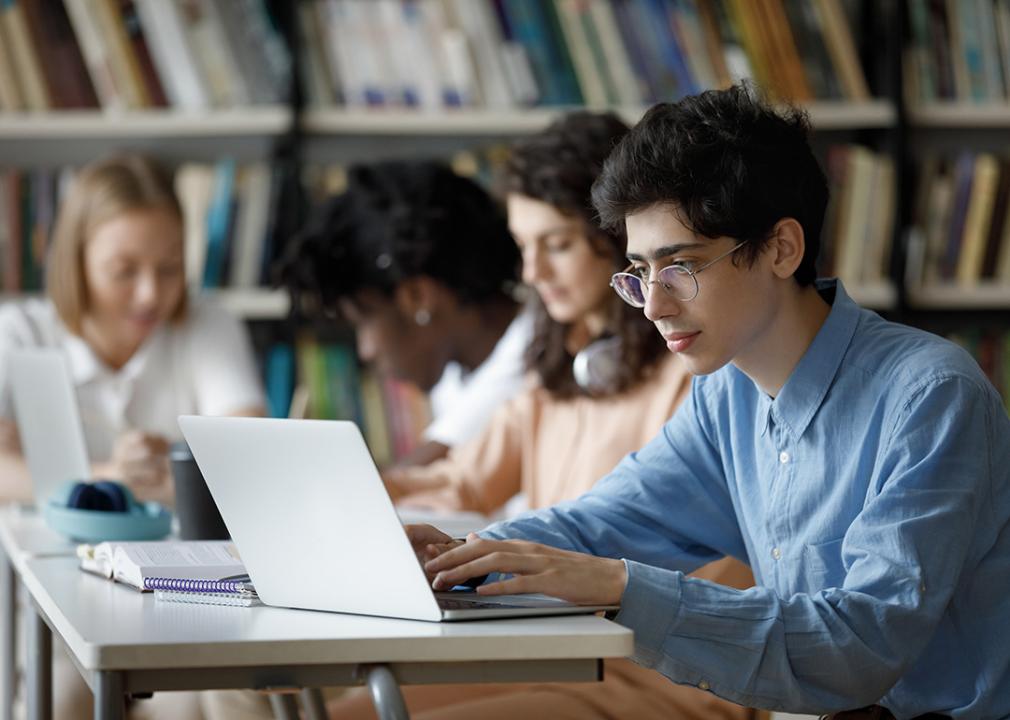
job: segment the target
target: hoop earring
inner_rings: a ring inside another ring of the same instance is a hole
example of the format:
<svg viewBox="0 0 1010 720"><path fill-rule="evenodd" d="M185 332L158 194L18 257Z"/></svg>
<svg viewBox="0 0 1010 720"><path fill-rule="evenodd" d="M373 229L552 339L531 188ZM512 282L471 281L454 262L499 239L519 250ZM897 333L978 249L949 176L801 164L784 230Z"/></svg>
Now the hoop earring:
<svg viewBox="0 0 1010 720"><path fill-rule="evenodd" d="M424 309L419 309L415 314L414 318L415 322L418 326L425 326L429 325L431 318L431 314L428 310Z"/></svg>

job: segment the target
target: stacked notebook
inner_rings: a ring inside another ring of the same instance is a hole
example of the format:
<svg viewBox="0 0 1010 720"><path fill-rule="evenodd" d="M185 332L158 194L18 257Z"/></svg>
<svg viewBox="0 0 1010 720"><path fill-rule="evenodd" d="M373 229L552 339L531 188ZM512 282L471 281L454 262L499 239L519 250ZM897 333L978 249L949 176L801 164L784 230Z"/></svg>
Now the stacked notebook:
<svg viewBox="0 0 1010 720"><path fill-rule="evenodd" d="M93 546L81 545L77 550L81 569L130 586L142 592L154 592L156 600L220 605L249 606L258 603L258 597L233 544L227 541L163 541L159 542L108 542Z"/></svg>
<svg viewBox="0 0 1010 720"><path fill-rule="evenodd" d="M173 578L150 578L146 583L147 589L153 590L157 601L182 602L216 605L239 606L251 606L259 603L258 595L247 574L218 580L189 580Z"/></svg>

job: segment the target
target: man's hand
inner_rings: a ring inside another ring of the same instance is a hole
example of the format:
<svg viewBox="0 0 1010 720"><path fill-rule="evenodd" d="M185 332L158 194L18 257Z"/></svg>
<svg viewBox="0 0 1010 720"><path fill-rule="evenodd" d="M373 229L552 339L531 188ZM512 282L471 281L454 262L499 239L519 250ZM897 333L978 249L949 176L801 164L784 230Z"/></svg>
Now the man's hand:
<svg viewBox="0 0 1010 720"><path fill-rule="evenodd" d="M422 524L412 524L404 526L408 538L420 564L423 568L426 562L455 547L462 545L462 541L453 538L430 525ZM434 579L434 573L426 573L430 582Z"/></svg>
<svg viewBox="0 0 1010 720"><path fill-rule="evenodd" d="M507 573L513 577L477 587L477 593L484 595L495 595L519 593L541 593L580 604L615 605L620 602L628 578L623 561L561 550L530 542L515 540L502 541L483 539L471 533L465 543L442 549L425 563L425 572L434 576L433 587L437 590L446 590L470 578L493 573Z"/></svg>

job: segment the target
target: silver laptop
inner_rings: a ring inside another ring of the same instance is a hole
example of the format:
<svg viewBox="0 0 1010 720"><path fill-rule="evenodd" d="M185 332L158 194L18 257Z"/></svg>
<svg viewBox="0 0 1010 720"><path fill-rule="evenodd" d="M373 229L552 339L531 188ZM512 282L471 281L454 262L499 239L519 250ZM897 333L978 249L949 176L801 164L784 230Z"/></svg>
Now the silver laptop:
<svg viewBox="0 0 1010 720"><path fill-rule="evenodd" d="M76 397L66 360L62 352L54 349L21 349L8 352L9 377L11 381L15 412L23 453L31 475L36 506L41 507L55 490L66 481L88 479L91 473Z"/></svg>
<svg viewBox="0 0 1010 720"><path fill-rule="evenodd" d="M585 613L609 608L581 606L541 595L521 595L487 598L471 593L434 593L411 547L358 427L353 422L337 421L180 416L179 424L261 599L266 605L433 621Z"/></svg>

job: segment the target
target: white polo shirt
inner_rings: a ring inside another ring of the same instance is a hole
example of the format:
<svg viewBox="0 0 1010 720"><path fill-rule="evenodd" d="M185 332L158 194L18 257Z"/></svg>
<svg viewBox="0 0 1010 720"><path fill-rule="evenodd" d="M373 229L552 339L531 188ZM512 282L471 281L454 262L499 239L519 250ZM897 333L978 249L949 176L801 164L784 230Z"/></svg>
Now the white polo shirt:
<svg viewBox="0 0 1010 720"><path fill-rule="evenodd" d="M0 418L15 419L6 362L7 350L22 347L48 347L62 349L67 359L82 418L89 456L94 463L109 459L115 438L126 429L137 429L161 435L173 442L183 439L176 420L179 414L223 415L264 405L264 395L249 339L243 324L204 296L193 298L184 323L165 325L154 332L127 363L118 372L107 367L83 339L67 331L49 300L35 299L0 305Z"/></svg>
<svg viewBox="0 0 1010 720"><path fill-rule="evenodd" d="M449 363L430 393L433 421L424 432L425 440L438 442L448 447L453 447L479 435L499 406L519 392L525 385L524 354L532 338L534 317L527 311L521 311L510 324L489 355L481 365L466 374L458 363Z"/></svg>

